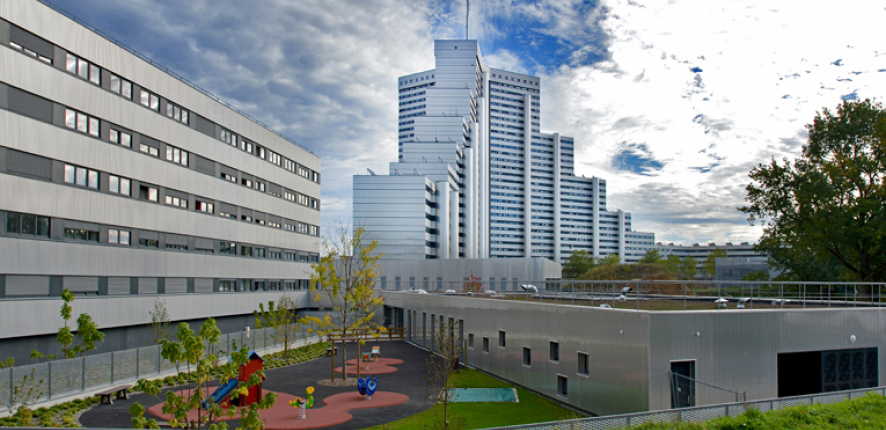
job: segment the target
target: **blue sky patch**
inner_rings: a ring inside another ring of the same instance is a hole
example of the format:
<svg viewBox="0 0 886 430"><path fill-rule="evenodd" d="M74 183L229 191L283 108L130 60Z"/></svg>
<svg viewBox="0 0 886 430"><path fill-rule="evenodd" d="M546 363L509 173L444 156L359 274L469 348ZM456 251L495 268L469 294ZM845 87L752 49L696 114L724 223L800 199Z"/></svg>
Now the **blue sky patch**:
<svg viewBox="0 0 886 430"><path fill-rule="evenodd" d="M616 169L646 176L653 176L654 172L662 169L664 164L650 157L648 153L648 147L644 144L629 144L623 143L624 148L615 155L612 162L614 168Z"/></svg>

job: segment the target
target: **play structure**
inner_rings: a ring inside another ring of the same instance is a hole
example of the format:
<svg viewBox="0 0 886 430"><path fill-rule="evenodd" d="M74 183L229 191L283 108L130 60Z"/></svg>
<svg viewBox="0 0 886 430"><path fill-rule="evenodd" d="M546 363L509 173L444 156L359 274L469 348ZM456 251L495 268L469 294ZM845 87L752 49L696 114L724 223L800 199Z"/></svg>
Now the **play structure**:
<svg viewBox="0 0 886 430"><path fill-rule="evenodd" d="M371 396L376 392L378 384L378 376L375 377L374 380L369 376L363 378L358 378L357 385L358 391L360 395L366 396L366 400L371 400Z"/></svg>
<svg viewBox="0 0 886 430"><path fill-rule="evenodd" d="M222 407L229 407L231 404L231 394L236 391L240 381L246 383L253 374L263 370L263 359L254 351L250 351L247 362L239 366L239 373L237 378L231 378L219 387L210 395L208 399L201 402L201 407L208 409L210 400ZM248 392L244 395L240 394L234 402L234 406L247 406L257 402L262 399L262 384L260 383L248 388ZM265 380L264 375L261 380Z"/></svg>
<svg viewBox="0 0 886 430"><path fill-rule="evenodd" d="M315 391L314 387L308 387L306 390L306 400L298 397L293 401L289 402L292 407L299 410L299 419L306 419L306 409L311 408L314 404L313 392Z"/></svg>

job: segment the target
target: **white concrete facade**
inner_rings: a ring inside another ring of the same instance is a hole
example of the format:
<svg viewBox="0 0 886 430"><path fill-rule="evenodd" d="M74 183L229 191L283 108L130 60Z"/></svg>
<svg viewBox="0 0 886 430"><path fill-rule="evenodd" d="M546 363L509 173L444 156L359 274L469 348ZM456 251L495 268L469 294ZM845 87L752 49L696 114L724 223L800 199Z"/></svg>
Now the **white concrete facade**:
<svg viewBox="0 0 886 430"><path fill-rule="evenodd" d="M539 257L562 263L575 250L585 250L596 258L617 253L625 263L637 260L654 241L654 234L633 232L629 213L606 210L606 180L574 176L574 139L559 134L540 132L540 78L491 68L484 64L477 40L436 40L435 45L436 69L399 77L398 161L390 164L389 176L363 175L354 176L353 224L366 228L368 238L379 241L379 250L392 257L418 259ZM406 175L426 179L431 185L424 199L399 194ZM393 222L406 216L384 208L405 208L407 204L409 213L427 217L427 228L422 232L410 222ZM439 188L444 184L455 194L445 198ZM406 242L412 244L408 250L401 247ZM424 253L419 252L423 241Z"/></svg>

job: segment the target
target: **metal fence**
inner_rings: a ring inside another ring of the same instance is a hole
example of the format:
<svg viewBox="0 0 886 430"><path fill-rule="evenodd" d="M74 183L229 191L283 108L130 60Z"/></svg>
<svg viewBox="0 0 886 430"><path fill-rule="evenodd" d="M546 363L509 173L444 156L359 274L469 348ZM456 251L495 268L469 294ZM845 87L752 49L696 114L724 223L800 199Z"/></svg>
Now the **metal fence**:
<svg viewBox="0 0 886 430"><path fill-rule="evenodd" d="M602 281L549 280L533 281L501 280L469 280L458 282L421 283L413 289L399 290L405 291L447 294L560 304L567 304L642 310L692 310L745 308L749 309L845 307L883 307L886 283L735 281L686 281L680 280ZM378 289L382 292L390 292L398 290Z"/></svg>
<svg viewBox="0 0 886 430"><path fill-rule="evenodd" d="M159 344L138 348L84 356L70 359L56 360L4 369L0 369L0 412L9 410L12 399L22 397L14 393L18 389L31 389L38 395L30 400L31 405L54 399L91 391L97 389L135 381L139 379L155 377L177 372L174 364L162 358ZM215 354L221 359L227 358L230 350L245 347L260 352L282 347L284 343L275 341L273 328L265 328L224 334L210 352ZM319 341L316 337L307 338L307 327L301 327L294 330L294 335L290 336L290 345L298 346Z"/></svg>
<svg viewBox="0 0 886 430"><path fill-rule="evenodd" d="M555 430L599 430L629 428L651 422L664 423L697 422L723 417L740 415L750 409L754 409L763 412L777 410L793 406L820 404L832 404L860 397L870 392L881 395L886 395L886 387L871 388L773 399L760 400L738 403L728 403L696 407L610 416L569 420L513 426L496 427L493 429Z"/></svg>

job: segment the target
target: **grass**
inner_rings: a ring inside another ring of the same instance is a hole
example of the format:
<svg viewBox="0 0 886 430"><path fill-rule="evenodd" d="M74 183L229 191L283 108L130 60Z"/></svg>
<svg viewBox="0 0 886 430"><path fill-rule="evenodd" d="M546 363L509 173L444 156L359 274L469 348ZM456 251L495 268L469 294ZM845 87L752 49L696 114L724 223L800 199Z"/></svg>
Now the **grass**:
<svg viewBox="0 0 886 430"><path fill-rule="evenodd" d="M879 429L886 428L886 397L870 393L862 397L838 403L825 405L799 406L763 413L752 409L740 416L720 418L700 423L652 423L631 427L632 430L736 430L740 429L755 430L800 429L832 430L843 429Z"/></svg>
<svg viewBox="0 0 886 430"><path fill-rule="evenodd" d="M473 429L580 418L584 416L577 413L541 396L527 390L493 378L475 370L462 368L455 376L454 388L517 388L519 403L450 403L448 410L450 423L463 423L465 426L453 426L453 428ZM426 411L400 420L371 428L390 430L435 428L436 423L442 423L443 405L438 403Z"/></svg>

